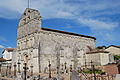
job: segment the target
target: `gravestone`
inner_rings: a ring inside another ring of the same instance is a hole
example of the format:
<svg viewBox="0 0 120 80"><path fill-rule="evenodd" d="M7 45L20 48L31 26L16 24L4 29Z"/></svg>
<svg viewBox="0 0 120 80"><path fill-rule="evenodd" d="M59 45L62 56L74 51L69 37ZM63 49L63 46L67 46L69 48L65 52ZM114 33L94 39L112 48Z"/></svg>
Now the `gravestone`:
<svg viewBox="0 0 120 80"><path fill-rule="evenodd" d="M48 67L45 67L44 69L44 73L48 73Z"/></svg>
<svg viewBox="0 0 120 80"><path fill-rule="evenodd" d="M22 78L22 74L21 73L17 73L17 78L15 79L20 80L24 80Z"/></svg>
<svg viewBox="0 0 120 80"><path fill-rule="evenodd" d="M116 74L115 80L120 80L120 74Z"/></svg>
<svg viewBox="0 0 120 80"><path fill-rule="evenodd" d="M70 80L80 80L79 75L80 74L76 71L72 71L72 73L70 75Z"/></svg>

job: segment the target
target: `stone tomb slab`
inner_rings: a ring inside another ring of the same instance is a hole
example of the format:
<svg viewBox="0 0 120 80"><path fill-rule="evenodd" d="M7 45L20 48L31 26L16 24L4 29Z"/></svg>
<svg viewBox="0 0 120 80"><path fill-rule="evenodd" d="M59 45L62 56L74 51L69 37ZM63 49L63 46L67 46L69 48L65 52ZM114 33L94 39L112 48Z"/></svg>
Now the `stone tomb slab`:
<svg viewBox="0 0 120 80"><path fill-rule="evenodd" d="M120 74L116 74L115 80L120 80Z"/></svg>
<svg viewBox="0 0 120 80"><path fill-rule="evenodd" d="M71 75L70 76L70 80L80 80L79 75L80 74L76 71L72 71Z"/></svg>

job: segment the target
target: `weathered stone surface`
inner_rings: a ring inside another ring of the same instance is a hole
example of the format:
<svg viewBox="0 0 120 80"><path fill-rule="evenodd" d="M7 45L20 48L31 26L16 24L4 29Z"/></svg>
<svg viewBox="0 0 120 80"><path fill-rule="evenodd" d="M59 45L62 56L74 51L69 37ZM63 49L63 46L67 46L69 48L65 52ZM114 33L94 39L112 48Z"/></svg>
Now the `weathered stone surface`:
<svg viewBox="0 0 120 80"><path fill-rule="evenodd" d="M41 25L41 18L40 13L36 10L27 8L23 14L20 20L18 30L18 38L21 38L28 35L29 34L31 34L39 30L41 28L39 28ZM29 29L28 27L29 25Z"/></svg>
<svg viewBox="0 0 120 80"><path fill-rule="evenodd" d="M116 74L116 76L115 80L120 80L120 74Z"/></svg>
<svg viewBox="0 0 120 80"><path fill-rule="evenodd" d="M41 18L38 11L36 10L31 9L27 8L20 21L18 31L17 48L13 55L14 59L13 58L12 64L13 64L19 60L21 64L21 71L23 71L24 64L26 59L27 59L28 73L29 72L31 71L31 67L29 66L33 65L33 73L37 73L39 72L39 68L44 74L44 72L48 72L46 68L49 64L49 60L51 65L51 70L54 71L56 70L61 71L62 66L62 64L65 71L65 62L66 64L66 69L68 72L68 74L70 70L70 66L71 64L73 69L74 67L74 69L78 67L86 65L85 64L85 57L84 57L86 52L90 50L89 49L88 46L92 48L92 49L95 48L95 39L93 38L80 36L74 35L72 35L68 33L67 34L57 31L59 32L49 29L45 29L38 26L41 24ZM29 17L30 14L31 18L27 20L28 24L24 25L25 21L24 20L23 22L24 18ZM37 23L36 22L36 18L34 17L37 17L37 21L39 21L39 24ZM30 19L30 24L29 22ZM40 64L40 68L39 67ZM59 69L58 67L59 65ZM26 57L27 55L27 58Z"/></svg>
<svg viewBox="0 0 120 80"><path fill-rule="evenodd" d="M70 76L70 80L80 80L79 75L79 73L75 71L72 71L71 75Z"/></svg>

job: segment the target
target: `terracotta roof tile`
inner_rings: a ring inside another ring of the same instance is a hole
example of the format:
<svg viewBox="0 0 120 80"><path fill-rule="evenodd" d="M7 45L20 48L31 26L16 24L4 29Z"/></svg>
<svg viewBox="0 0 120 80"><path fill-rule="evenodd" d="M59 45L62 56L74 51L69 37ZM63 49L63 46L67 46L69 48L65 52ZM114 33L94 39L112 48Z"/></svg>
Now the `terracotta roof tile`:
<svg viewBox="0 0 120 80"><path fill-rule="evenodd" d="M8 51L8 52L12 52L15 48L6 48L4 49Z"/></svg>
<svg viewBox="0 0 120 80"><path fill-rule="evenodd" d="M2 58L0 58L0 61L6 61L6 59Z"/></svg>

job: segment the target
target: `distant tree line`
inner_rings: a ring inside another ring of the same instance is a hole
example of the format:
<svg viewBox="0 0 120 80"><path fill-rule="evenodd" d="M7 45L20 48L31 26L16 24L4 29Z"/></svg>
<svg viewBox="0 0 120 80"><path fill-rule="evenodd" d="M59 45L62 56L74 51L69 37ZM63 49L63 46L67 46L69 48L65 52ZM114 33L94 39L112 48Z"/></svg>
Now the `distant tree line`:
<svg viewBox="0 0 120 80"><path fill-rule="evenodd" d="M99 46L95 49L106 49L108 47L104 46Z"/></svg>
<svg viewBox="0 0 120 80"><path fill-rule="evenodd" d="M120 56L118 55L114 55L114 60L120 60Z"/></svg>

